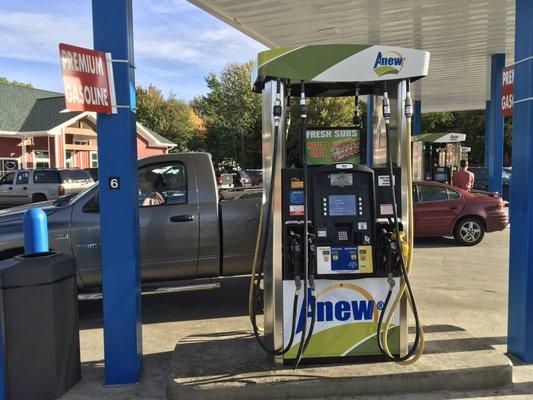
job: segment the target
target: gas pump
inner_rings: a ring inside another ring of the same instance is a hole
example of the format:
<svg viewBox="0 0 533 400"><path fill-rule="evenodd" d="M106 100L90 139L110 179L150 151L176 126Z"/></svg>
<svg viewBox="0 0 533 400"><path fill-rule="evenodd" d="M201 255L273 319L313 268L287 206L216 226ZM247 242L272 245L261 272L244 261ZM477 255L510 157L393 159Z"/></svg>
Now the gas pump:
<svg viewBox="0 0 533 400"><path fill-rule="evenodd" d="M410 125L411 111L410 82L427 75L430 53L419 50L382 46L350 45L315 45L271 50L260 53L254 76L254 90L263 94L263 203L257 245L250 286L249 309L255 336L263 349L273 356L276 362L296 366L301 363L342 362L385 359L403 363L416 361L423 349L423 335L409 278L413 252ZM362 134L356 110L353 127L307 128L307 96L354 96L356 105L360 95L374 96L376 122L373 137L377 154L387 155L380 165L375 156L370 169L360 151ZM300 165L286 165L286 141L290 99L291 95L299 96L300 112ZM407 304L414 313L416 329L415 341L409 350L407 340ZM256 316L264 307L264 336Z"/></svg>
<svg viewBox="0 0 533 400"><path fill-rule="evenodd" d="M449 133L429 133L418 135L413 138L413 157L419 161L414 165L417 179L429 180L444 183L451 183L451 179L453 172L459 169L459 163L467 154L461 145L466 139L466 134L453 132ZM422 156L418 155L422 152Z"/></svg>

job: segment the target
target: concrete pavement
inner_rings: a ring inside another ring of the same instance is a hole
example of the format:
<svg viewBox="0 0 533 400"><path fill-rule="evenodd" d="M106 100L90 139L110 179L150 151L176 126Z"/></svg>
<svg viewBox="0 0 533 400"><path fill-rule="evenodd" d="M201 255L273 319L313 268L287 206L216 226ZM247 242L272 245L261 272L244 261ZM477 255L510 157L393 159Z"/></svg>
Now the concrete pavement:
<svg viewBox="0 0 533 400"><path fill-rule="evenodd" d="M124 387L103 388L103 354L100 301L88 301L80 303L81 345L83 368L83 380L62 398L69 399L149 399L164 398L171 352L178 341L191 334L216 333L249 330L249 323L247 317L247 278L223 279L221 290L212 291L143 296L143 334L145 361L144 375L140 384ZM509 230L488 234L480 245L470 248L457 246L452 239L422 239L416 241L415 262L412 281L424 325L440 326L444 330L453 330L459 341L463 329L473 335L480 346L491 346L504 353L505 349L507 302L507 267ZM473 398L497 398L501 396L510 396L514 399L533 398L533 368L529 366L514 366L515 385L504 390L463 393L453 392L394 396L394 398L416 399ZM391 396L364 397L374 399L387 399Z"/></svg>

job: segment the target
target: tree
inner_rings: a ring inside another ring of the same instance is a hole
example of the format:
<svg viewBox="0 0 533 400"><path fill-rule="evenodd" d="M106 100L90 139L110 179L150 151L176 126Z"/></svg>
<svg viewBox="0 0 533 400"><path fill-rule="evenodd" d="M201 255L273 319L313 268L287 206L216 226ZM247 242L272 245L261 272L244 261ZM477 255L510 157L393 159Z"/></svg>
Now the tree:
<svg viewBox="0 0 533 400"><path fill-rule="evenodd" d="M205 149L212 154L216 164L234 164L244 167L260 167L262 163L261 151L262 111L260 95L251 91L251 71L253 67L252 61L245 64L229 64L218 77L214 74L210 74L205 78L209 91L207 95L194 99L191 105L204 121L206 129L205 144ZM351 126L354 112L354 97L344 98L316 98L308 99L308 125L316 127L339 126ZM289 132L287 147L288 164L297 164L299 156L299 112L298 93L294 94L290 110L292 123ZM364 120L364 104L360 104Z"/></svg>
<svg viewBox="0 0 533 400"><path fill-rule="evenodd" d="M32 85L29 83L20 82L15 80L10 80L5 77L0 76L0 84L9 84L26 87L32 88Z"/></svg>
<svg viewBox="0 0 533 400"><path fill-rule="evenodd" d="M136 88L137 100L137 120L145 126L175 143L177 145L174 151L181 151L188 150L190 142L194 139L197 134L201 133L201 128L191 107L183 101L178 99L172 94L166 98L162 95L161 91L151 84L146 88L139 86Z"/></svg>
<svg viewBox="0 0 533 400"><path fill-rule="evenodd" d="M261 100L259 95L251 91L251 73L253 66L252 61L245 64L228 64L218 78L213 72L205 78L209 92L204 96L199 97L190 102L193 108L203 120L205 125L205 149L212 154L214 162L218 165L225 164L256 168L261 166Z"/></svg>
<svg viewBox="0 0 533 400"><path fill-rule="evenodd" d="M485 110L470 110L468 111L462 111L435 113L426 113L422 114L422 133L441 132L457 132L466 134L466 141L464 145L472 148L469 154L469 161L472 166L484 166L485 132ZM512 118L506 118L504 128L504 165L510 165L510 161L512 142Z"/></svg>

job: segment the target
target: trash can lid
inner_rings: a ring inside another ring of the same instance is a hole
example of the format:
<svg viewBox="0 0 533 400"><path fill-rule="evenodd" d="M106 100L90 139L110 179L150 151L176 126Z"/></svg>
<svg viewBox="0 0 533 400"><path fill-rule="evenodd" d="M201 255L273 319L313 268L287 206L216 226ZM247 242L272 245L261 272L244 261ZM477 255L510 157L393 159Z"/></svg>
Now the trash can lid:
<svg viewBox="0 0 533 400"><path fill-rule="evenodd" d="M75 259L58 252L48 252L44 253L36 253L19 256L6 260L0 262L0 284L3 289L51 284L56 281L75 275L76 271Z"/></svg>

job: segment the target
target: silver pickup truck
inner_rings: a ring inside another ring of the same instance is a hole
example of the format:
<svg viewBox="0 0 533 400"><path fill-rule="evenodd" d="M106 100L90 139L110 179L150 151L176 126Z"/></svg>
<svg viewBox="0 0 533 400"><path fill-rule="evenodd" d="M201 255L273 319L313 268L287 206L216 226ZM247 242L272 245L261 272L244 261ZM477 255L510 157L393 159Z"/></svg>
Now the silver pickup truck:
<svg viewBox="0 0 533 400"><path fill-rule="evenodd" d="M257 232L261 198L261 191L256 190L219 194L210 155L206 153L178 153L146 158L139 161L139 198L141 265L141 276L144 287L171 286L173 282L193 281L250 273ZM95 290L101 285L100 233L98 185L96 184L82 192L55 200L7 209L0 211L0 260L23 253L23 240L22 217L25 210L38 206L46 212L48 219L50 248L75 257L78 271L78 285L81 290Z"/></svg>

